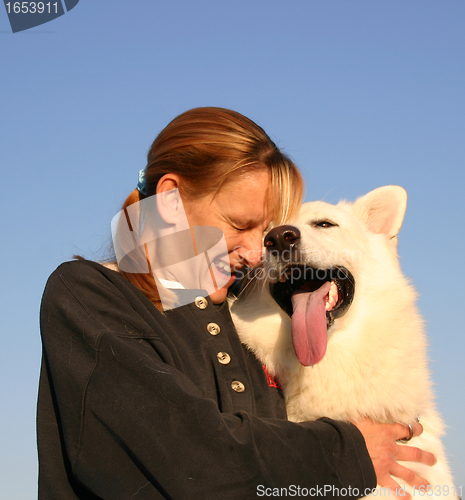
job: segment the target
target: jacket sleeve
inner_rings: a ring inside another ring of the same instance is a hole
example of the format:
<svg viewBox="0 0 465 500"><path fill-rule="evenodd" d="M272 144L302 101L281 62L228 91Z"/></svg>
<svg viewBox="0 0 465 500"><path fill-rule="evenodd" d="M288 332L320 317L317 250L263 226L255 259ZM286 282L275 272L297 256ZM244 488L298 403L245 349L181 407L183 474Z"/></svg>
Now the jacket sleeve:
<svg viewBox="0 0 465 500"><path fill-rule="evenodd" d="M89 287L72 286L64 274L54 273L44 295L41 318L44 353L44 367L40 388L50 394L39 396L39 459L40 443L46 440L53 419L61 450L42 456L44 474L56 465L57 456L61 455L66 475L87 492L98 498L113 500L170 498L175 499L243 499L274 495L286 496L300 488L327 488L326 497L347 499L349 486L354 497L363 496L366 489L376 486L375 474L361 434L352 424L325 419L298 424L278 419L263 419L245 412L221 413L215 401L205 397L194 383L170 363L170 353L163 341L155 334L151 338L128 335L129 318L135 314L132 306L109 285L99 285L95 293L89 293ZM76 498L95 498L76 494Z"/></svg>

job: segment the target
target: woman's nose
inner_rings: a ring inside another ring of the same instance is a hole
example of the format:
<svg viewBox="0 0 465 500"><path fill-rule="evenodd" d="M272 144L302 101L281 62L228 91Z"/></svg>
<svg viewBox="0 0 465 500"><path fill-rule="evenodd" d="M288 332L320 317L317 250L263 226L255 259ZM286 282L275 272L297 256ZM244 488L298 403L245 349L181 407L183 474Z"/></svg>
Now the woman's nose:
<svg viewBox="0 0 465 500"><path fill-rule="evenodd" d="M260 235L255 237L251 236L247 239L239 250L242 259L246 261L246 265L249 267L254 267L259 264L262 258L264 249L263 244L262 236Z"/></svg>

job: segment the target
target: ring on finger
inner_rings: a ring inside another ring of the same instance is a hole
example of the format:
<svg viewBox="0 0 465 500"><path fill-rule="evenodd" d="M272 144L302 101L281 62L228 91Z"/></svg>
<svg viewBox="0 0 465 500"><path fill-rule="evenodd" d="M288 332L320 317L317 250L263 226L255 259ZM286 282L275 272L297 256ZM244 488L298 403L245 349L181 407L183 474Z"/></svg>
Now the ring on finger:
<svg viewBox="0 0 465 500"><path fill-rule="evenodd" d="M414 434L414 433L412 425L408 424L409 434L409 436L405 438L399 439L396 441L403 443L409 442L412 438Z"/></svg>

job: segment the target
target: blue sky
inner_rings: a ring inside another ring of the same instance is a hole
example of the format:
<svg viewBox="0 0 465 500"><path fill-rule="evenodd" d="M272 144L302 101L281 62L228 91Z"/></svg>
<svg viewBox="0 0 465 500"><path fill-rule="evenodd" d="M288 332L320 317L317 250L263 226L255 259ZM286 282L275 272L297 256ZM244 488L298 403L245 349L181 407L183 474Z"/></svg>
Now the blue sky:
<svg viewBox="0 0 465 500"><path fill-rule="evenodd" d="M0 101L0 153L3 284L0 294L2 328L0 440L0 498L26 500L36 497L35 405L41 353L38 324L39 301L48 276L58 264L76 253L95 259L105 257L110 241L110 222L128 193L136 186L138 171L145 166L145 154L156 135L176 114L196 106L214 105L234 109L257 121L302 169L306 182L306 200L354 198L385 184L401 184L409 193L409 203L399 245L403 269L420 292L419 306L426 320L430 341L430 355L439 408L449 428L445 441L457 485L465 484L464 369L465 334L460 317L464 271L460 258L464 249L465 111L465 2L454 0L308 0L164 1L82 0L72 11L50 23L13 35L5 11L0 7L1 96Z"/></svg>

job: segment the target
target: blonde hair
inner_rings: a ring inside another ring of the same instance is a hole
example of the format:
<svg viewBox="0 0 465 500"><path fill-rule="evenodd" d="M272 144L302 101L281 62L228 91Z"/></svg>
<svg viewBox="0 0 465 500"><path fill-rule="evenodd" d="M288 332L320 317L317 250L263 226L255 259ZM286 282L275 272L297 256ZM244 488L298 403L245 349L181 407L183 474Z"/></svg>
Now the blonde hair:
<svg viewBox="0 0 465 500"><path fill-rule="evenodd" d="M156 194L158 181L166 174L171 173L177 174L184 180L181 195L194 199L217 193L225 184L255 170L268 169L271 175L271 192L273 208L273 225L279 225L289 219L298 209L302 201L303 191L303 181L300 173L291 159L281 152L260 126L239 113L227 109L210 107L192 109L183 113L170 122L155 139L148 153L148 159L145 173L146 185L146 197ZM137 274L121 273L131 282L150 298L160 310L161 305L153 276L148 274ZM130 205L145 197L136 189L128 197L123 205L124 210Z"/></svg>

